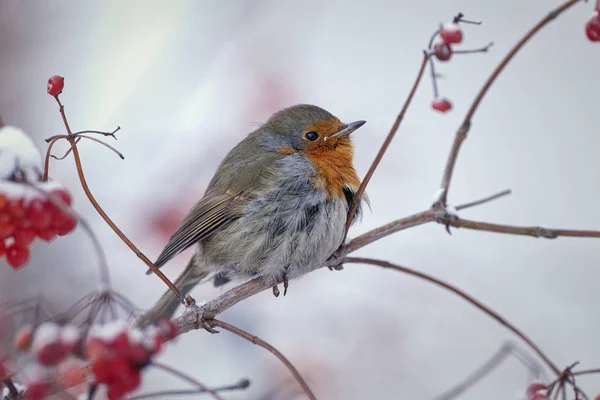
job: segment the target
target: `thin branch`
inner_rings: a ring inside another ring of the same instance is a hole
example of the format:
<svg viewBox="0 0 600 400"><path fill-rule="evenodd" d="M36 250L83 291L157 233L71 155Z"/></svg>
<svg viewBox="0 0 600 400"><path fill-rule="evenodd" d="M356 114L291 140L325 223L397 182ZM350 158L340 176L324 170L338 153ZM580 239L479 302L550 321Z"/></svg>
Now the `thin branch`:
<svg viewBox="0 0 600 400"><path fill-rule="evenodd" d="M476 221L454 217L449 220L445 219L439 222L441 223L448 224L453 227L507 234L529 236L537 238L542 238L553 239L559 237L600 238L600 231L586 230L555 229L536 226L526 227L491 223Z"/></svg>
<svg viewBox="0 0 600 400"><path fill-rule="evenodd" d="M210 321L211 326L219 327L235 334L265 349L273 354L286 366L310 400L316 400L315 396L304 379L302 377L298 371L286 357L270 344L261 339L225 322L214 319Z"/></svg>
<svg viewBox="0 0 600 400"><path fill-rule="evenodd" d="M596 369L594 369L582 370L577 372L573 372L572 375L579 376L579 375L596 374L600 374L600 368Z"/></svg>
<svg viewBox="0 0 600 400"><path fill-rule="evenodd" d="M78 150L73 138L67 137L73 151L76 167L81 184L84 191L89 200L97 211L105 221L129 248L170 288L183 303L184 299L177 287L151 262L115 224L105 212L96 200L90 190L84 175Z"/></svg>
<svg viewBox="0 0 600 400"><path fill-rule="evenodd" d="M493 195L486 197L482 199L466 203L455 207L456 210L458 211L472 207L481 205L483 204L497 199L511 194L513 192L509 189L507 189L503 191Z"/></svg>
<svg viewBox="0 0 600 400"><path fill-rule="evenodd" d="M158 397L163 399L167 398L171 398L171 396L178 396L195 395L200 394L207 393L206 390L200 389L191 389L187 390L168 390L149 393L138 395L130 397L126 400L139 400ZM250 384L249 380L244 379L239 382L235 384L231 385L218 387L213 389L216 392L231 391L238 390L242 390L248 388Z"/></svg>
<svg viewBox="0 0 600 400"><path fill-rule="evenodd" d="M0 128L4 127L6 125L3 119L1 113L0 115Z"/></svg>
<svg viewBox="0 0 600 400"><path fill-rule="evenodd" d="M428 58L427 54L424 54L420 68L411 90L403 106L387 136L378 152L369 169L362 181L354 197L354 199L348 211L344 237L341 243L344 243L353 218L362 196L374 173L394 137L405 115L423 75L427 62Z"/></svg>
<svg viewBox="0 0 600 400"><path fill-rule="evenodd" d="M111 132L107 132L94 130L86 130L73 133L74 136L79 136L82 134L100 134L100 135L113 137L116 141L117 139L115 135L121 128L120 126L116 126L118 127Z"/></svg>
<svg viewBox="0 0 600 400"><path fill-rule="evenodd" d="M112 146L101 140L82 134L77 134L77 139L81 138L85 138L93 141L103 145L104 146L108 148L118 155L121 159L125 158L122 153L121 153L116 149Z"/></svg>
<svg viewBox="0 0 600 400"><path fill-rule="evenodd" d="M73 135L72 134L64 109L64 105L61 102L58 96L59 95L55 96L54 97L57 102L59 106L59 111L61 115L63 122L69 136Z"/></svg>
<svg viewBox="0 0 600 400"><path fill-rule="evenodd" d="M447 193L449 189L458 154L461 146L467 135L470 128L472 119L483 98L498 76L517 53L534 35L546 25L572 6L583 0L568 0L556 9L552 11L529 31L509 52L496 68L480 90L472 104L456 134L446 165L443 175L441 186L444 191L440 201L440 206L445 206L447 203Z"/></svg>
<svg viewBox="0 0 600 400"><path fill-rule="evenodd" d="M346 263L355 263L370 264L391 269L420 278L452 292L459 296L507 328L529 345L552 370L558 375L562 372L560 370L550 359L533 341L512 324L499 314L488 307L467 293L445 282L434 277L421 272L385 261L370 258L348 257L343 260Z"/></svg>
<svg viewBox="0 0 600 400"><path fill-rule="evenodd" d="M72 151L73 150L69 147L63 155L59 157L54 155L51 155L49 156L56 160L64 160ZM81 139L80 137L77 137L75 141L75 144L78 144ZM51 139L50 137L49 139Z"/></svg>
<svg viewBox="0 0 600 400"><path fill-rule="evenodd" d="M215 390L208 387L192 377L184 373L162 363L152 362L150 365L157 368L169 373L174 376L178 377L182 380L187 382L201 390L212 395L215 400L224 400Z"/></svg>
<svg viewBox="0 0 600 400"><path fill-rule="evenodd" d="M48 148L46 152L44 166L44 173L42 179L42 181L46 181L48 180L49 170L49 165L51 154L52 149L55 143L62 138L68 138L68 136L66 135L59 135L52 138L49 143Z"/></svg>

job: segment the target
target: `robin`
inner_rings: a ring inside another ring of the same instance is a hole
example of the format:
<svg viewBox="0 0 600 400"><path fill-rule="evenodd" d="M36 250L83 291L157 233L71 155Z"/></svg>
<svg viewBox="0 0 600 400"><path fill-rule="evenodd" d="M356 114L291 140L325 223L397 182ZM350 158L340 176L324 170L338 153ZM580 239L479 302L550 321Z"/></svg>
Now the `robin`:
<svg viewBox="0 0 600 400"><path fill-rule="evenodd" d="M174 283L184 295L205 278L212 278L215 287L233 280L262 276L278 281L284 280L286 291L288 280L301 276L322 265L340 246L344 236L347 214L360 183L353 164L353 146L350 134L363 125L365 121L344 123L327 111L317 106L300 104L284 109L271 116L265 124L250 134L228 153L219 166L202 199L193 206L156 260L155 265L160 268L177 254L193 245L197 245L197 252ZM148 322L171 317L180 303L173 292L167 291L143 318ZM359 206L354 218L362 211Z"/></svg>

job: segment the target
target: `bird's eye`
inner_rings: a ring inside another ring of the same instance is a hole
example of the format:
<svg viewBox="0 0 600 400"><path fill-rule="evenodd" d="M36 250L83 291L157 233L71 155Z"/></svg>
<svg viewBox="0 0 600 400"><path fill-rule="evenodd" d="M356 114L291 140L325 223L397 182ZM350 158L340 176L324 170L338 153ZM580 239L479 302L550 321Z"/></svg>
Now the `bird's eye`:
<svg viewBox="0 0 600 400"><path fill-rule="evenodd" d="M318 139L319 136L316 132L312 131L305 134L305 138L310 141L314 141Z"/></svg>

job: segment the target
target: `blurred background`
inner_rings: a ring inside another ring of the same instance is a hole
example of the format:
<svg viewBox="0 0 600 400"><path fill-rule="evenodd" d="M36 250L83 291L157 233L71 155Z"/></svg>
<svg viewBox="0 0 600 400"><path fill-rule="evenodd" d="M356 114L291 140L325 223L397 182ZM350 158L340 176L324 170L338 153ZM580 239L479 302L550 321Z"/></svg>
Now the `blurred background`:
<svg viewBox="0 0 600 400"><path fill-rule="evenodd" d="M482 26L464 25L464 49L495 43L490 53L456 57L439 67L441 93L453 101L455 108L445 116L431 110L431 81L424 79L399 133L368 188L372 209L350 233L350 237L428 207L439 183L454 133L480 86L509 48L559 1L341 1L164 1L45 2L0 0L0 111L6 122L25 129L44 150L44 138L64 131L55 101L46 94L46 80L55 73L66 77L62 99L73 130L122 128L114 145L126 156L124 161L92 141L79 145L90 188L109 215L152 260L156 257L186 211L199 199L220 160L230 148L278 109L297 103L316 103L346 121L365 119L368 123L355 136L357 169L362 177L384 138L412 84L431 33L459 11ZM459 382L509 340L525 346L500 325L454 295L408 276L370 266L348 265L341 273L322 269L292 283L288 296L276 298L266 291L225 311L221 318L272 343L298 367L320 399L428 399ZM600 230L600 193L597 119L599 48L586 39L583 29L594 5L580 4L541 32L515 59L490 91L474 119L471 133L460 154L449 199L455 205L511 187L512 196L462 213L465 217L493 222ZM599 242L589 239L544 240L455 229L450 237L440 225L431 224L392 235L356 253L393 261L439 277L467 291L520 327L562 367L580 360L582 368L600 367L598 291L600 257ZM288 372L270 353L226 332L211 336L202 331L185 335L163 355L160 361L183 369L209 386L227 384L247 376L253 383L247 392L224 395L232 399L302 399ZM64 239L34 245L30 266L18 272L0 264L0 302L44 295L60 310L97 287L97 263L87 238L80 230ZM80 190L72 158L51 164L51 176L71 188L76 209L92 224L107 253L115 288L145 309L166 289L156 277L143 275L146 268L102 221ZM512 359L460 398L470 399L523 398L528 371ZM183 387L180 381L152 371L144 381L144 391ZM190 255L189 250L163 269L175 279ZM591 396L600 392L600 380L591 376L578 379ZM208 300L223 292L205 285L192 292L197 299Z"/></svg>

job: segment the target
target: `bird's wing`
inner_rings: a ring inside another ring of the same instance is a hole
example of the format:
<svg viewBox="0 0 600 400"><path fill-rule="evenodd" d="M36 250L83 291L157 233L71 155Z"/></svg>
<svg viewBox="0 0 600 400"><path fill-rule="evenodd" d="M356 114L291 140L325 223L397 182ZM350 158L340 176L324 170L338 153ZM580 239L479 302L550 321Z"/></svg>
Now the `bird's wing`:
<svg viewBox="0 0 600 400"><path fill-rule="evenodd" d="M155 265L159 268L176 255L196 243L202 240L216 231L224 228L242 215L249 198L241 193L237 193L231 190L227 190L226 192L221 194L214 193L208 193L192 208L179 227L172 236L162 252L156 260ZM152 272L150 269L147 274Z"/></svg>

